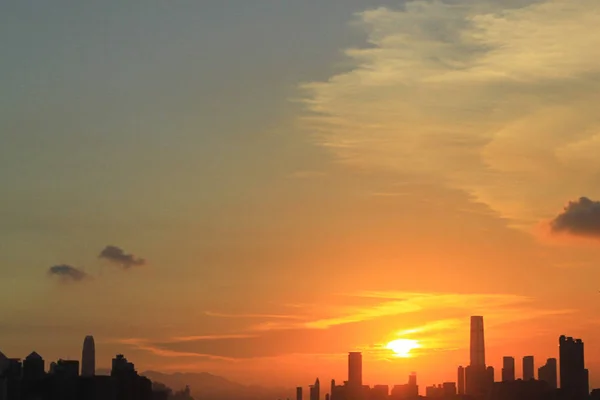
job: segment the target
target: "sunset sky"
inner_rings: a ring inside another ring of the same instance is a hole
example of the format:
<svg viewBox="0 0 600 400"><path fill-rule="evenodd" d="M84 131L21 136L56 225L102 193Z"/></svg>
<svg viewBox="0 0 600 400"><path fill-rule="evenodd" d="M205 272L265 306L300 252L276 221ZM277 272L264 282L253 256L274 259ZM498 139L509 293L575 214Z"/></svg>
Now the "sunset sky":
<svg viewBox="0 0 600 400"><path fill-rule="evenodd" d="M410 371L417 371L420 386L456 380L456 366L468 364L469 315L484 315L487 362L499 371L504 354L517 358L517 376L521 376L521 357L533 354L538 368L549 357L557 357L560 334L583 338L592 387L600 386L600 15L599 0L414 0L162 0L46 1L24 0L0 3L0 352L21 359L35 349L49 362L60 357L80 358L84 335L95 335L98 367L107 367L115 353L123 353L142 371L207 371L244 383L306 385L319 378L345 380L347 351L363 351L365 384L404 384ZM415 340L419 345L408 358L395 357L386 344L397 339Z"/></svg>

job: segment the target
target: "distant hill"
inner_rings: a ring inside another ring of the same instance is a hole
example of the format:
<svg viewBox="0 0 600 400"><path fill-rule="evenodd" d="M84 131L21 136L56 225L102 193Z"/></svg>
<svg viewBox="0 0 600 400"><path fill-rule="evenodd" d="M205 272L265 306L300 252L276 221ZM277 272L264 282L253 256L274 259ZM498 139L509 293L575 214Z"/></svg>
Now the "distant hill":
<svg viewBox="0 0 600 400"><path fill-rule="evenodd" d="M174 390L179 390L189 385L191 389L191 393L195 400L273 400L290 398L294 398L295 394L294 389L278 388L268 388L257 386L247 386L206 372L198 373L180 373L166 374L154 371L147 371L140 374L156 382L162 383Z"/></svg>

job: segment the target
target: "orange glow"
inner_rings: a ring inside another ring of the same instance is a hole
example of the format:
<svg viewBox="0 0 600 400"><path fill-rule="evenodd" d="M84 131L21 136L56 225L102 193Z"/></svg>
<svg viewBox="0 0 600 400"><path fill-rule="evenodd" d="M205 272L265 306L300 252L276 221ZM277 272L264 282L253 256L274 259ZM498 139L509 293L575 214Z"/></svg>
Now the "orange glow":
<svg viewBox="0 0 600 400"><path fill-rule="evenodd" d="M386 348L392 350L395 354L396 357L407 358L411 357L411 351L421 347L417 340L407 339L399 339L391 341L387 344Z"/></svg>

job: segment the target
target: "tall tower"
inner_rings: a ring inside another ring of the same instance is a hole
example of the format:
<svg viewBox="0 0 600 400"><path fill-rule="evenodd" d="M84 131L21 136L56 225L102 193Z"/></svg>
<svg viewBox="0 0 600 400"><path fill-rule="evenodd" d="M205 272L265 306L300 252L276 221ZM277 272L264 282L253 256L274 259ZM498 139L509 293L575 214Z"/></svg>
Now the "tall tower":
<svg viewBox="0 0 600 400"><path fill-rule="evenodd" d="M81 368L81 375L85 377L90 377L95 375L95 345L93 336L86 336L84 340L83 346Z"/></svg>
<svg viewBox="0 0 600 400"><path fill-rule="evenodd" d="M465 372L464 367L460 366L458 368L458 394L460 395L464 395L465 393Z"/></svg>
<svg viewBox="0 0 600 400"><path fill-rule="evenodd" d="M348 385L355 387L362 387L362 354L359 352L350 352L348 356Z"/></svg>
<svg viewBox="0 0 600 400"><path fill-rule="evenodd" d="M527 381L535 379L534 372L534 357L532 356L525 356L523 359L523 381Z"/></svg>
<svg viewBox="0 0 600 400"><path fill-rule="evenodd" d="M493 368L486 368L485 361L484 324L483 326L483 316L471 316L470 327L470 364L465 370L465 391L467 395L478 397L485 396L489 391L494 381L494 372Z"/></svg>
<svg viewBox="0 0 600 400"><path fill-rule="evenodd" d="M314 385L310 386L310 400L320 400L320 383L318 378L317 378Z"/></svg>
<svg viewBox="0 0 600 400"><path fill-rule="evenodd" d="M470 335L470 366L475 367L485 367L485 354L484 333L483 316L471 316Z"/></svg>
<svg viewBox="0 0 600 400"><path fill-rule="evenodd" d="M589 376L588 371L585 367L584 356L584 345L581 339L575 339L563 335L559 339L559 358L560 380L560 387L567 397L574 400L585 399L589 396Z"/></svg>
<svg viewBox="0 0 600 400"><path fill-rule="evenodd" d="M507 382L514 381L515 379L515 359L512 357L506 356L504 357L503 357L502 380L503 382Z"/></svg>

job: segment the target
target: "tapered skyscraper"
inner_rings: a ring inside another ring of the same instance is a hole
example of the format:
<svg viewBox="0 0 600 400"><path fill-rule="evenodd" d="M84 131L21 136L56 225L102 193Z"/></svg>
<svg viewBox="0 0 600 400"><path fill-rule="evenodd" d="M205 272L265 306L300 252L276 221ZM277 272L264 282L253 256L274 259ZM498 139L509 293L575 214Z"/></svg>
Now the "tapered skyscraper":
<svg viewBox="0 0 600 400"><path fill-rule="evenodd" d="M95 345L93 336L86 336L83 345L82 357L81 368L81 375L89 377L95 375Z"/></svg>
<svg viewBox="0 0 600 400"><path fill-rule="evenodd" d="M471 316L470 337L470 366L475 367L485 367L485 352L484 335L483 316Z"/></svg>
<svg viewBox="0 0 600 400"><path fill-rule="evenodd" d="M492 367L486 368L485 361L484 329L482 316L472 316L470 323L470 364L465 370L465 389L467 395L479 397L484 396L489 392L494 380L494 371Z"/></svg>

